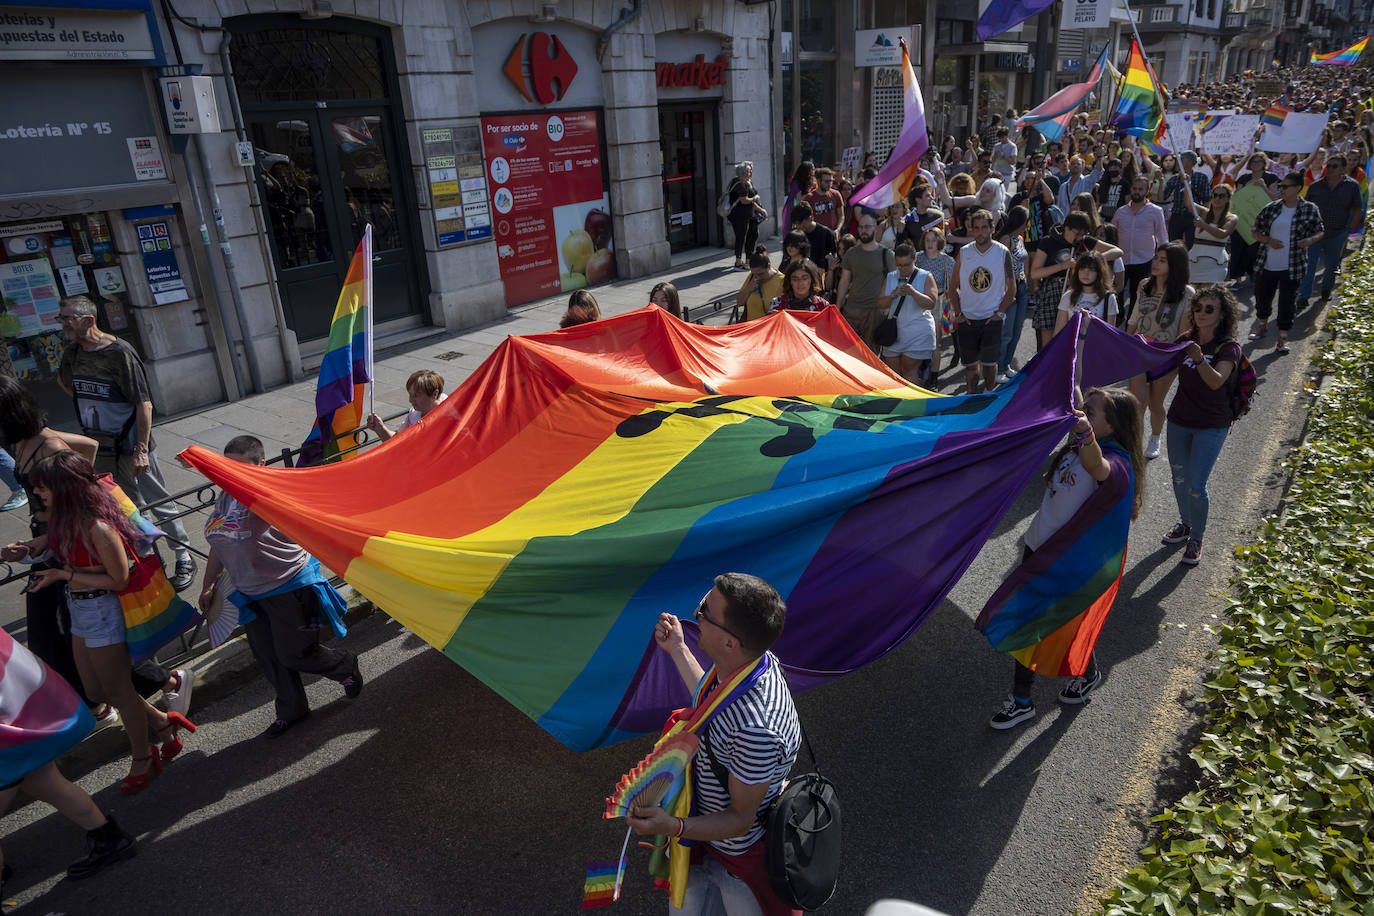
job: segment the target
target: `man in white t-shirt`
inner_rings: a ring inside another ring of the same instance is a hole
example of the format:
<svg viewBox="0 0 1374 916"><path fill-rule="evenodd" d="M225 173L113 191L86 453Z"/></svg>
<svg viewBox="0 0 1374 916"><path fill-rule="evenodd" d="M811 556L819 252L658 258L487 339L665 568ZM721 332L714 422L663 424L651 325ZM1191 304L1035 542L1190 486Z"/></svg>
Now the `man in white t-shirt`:
<svg viewBox="0 0 1374 916"><path fill-rule="evenodd" d="M974 241L962 247L957 255L948 295L957 322L956 337L960 357L965 366L966 394L979 393L979 368L984 382L982 390L992 390L995 386L1002 325L1007 309L1016 298L1016 287L1010 250L992 239L993 217L987 210L978 209L968 217L968 225Z"/></svg>
<svg viewBox="0 0 1374 916"><path fill-rule="evenodd" d="M997 130L997 142L992 149L992 167L1001 177L1004 186L1009 185L1014 173L1017 156L1017 145L1009 139L1009 130L1004 127Z"/></svg>

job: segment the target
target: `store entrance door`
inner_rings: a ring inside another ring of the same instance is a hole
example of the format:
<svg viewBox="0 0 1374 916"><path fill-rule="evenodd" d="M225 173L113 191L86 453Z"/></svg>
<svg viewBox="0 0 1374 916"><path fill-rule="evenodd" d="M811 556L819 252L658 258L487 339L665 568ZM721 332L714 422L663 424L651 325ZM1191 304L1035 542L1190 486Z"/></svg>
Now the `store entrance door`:
<svg viewBox="0 0 1374 916"><path fill-rule="evenodd" d="M417 322L416 272L407 221L397 216L396 177L405 174L404 163L398 162L387 111L302 108L276 111L269 117L259 116L248 124L258 159L257 171L273 244L277 279L288 324L302 342L326 338L353 253L369 221L373 227L374 323L408 319Z"/></svg>
<svg viewBox="0 0 1374 916"><path fill-rule="evenodd" d="M699 107L660 105L659 110L663 188L667 237L673 252L709 245L722 237L718 216L714 212L713 197L719 184L715 160L715 119L713 109Z"/></svg>

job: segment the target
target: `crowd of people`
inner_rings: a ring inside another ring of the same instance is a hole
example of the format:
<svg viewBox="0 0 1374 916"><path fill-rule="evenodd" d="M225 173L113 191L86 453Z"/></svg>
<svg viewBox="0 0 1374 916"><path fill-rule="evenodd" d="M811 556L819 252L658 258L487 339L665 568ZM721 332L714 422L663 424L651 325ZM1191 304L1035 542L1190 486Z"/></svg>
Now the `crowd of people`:
<svg viewBox="0 0 1374 916"><path fill-rule="evenodd" d="M1061 139L1048 142L995 117L967 139L935 138L905 199L880 212L851 204L855 186L833 169L803 161L792 174L776 258L757 235L767 217L748 161L738 165L726 199L737 270L747 271L735 299L741 321L783 310L817 311L835 304L858 337L904 379L935 390L943 368L963 365L963 393L994 391L1021 369L1015 356L1027 321L1041 350L1082 311L1182 352L1174 372L1084 393L1070 439L1049 464L1041 505L1024 535L1022 568L1044 568L1069 545L1066 533L1111 517L1120 542L1142 506L1145 463L1167 452L1179 522L1160 536L1190 567L1201 562L1209 511L1208 480L1237 414L1234 395L1244 366L1239 290L1251 290L1255 317L1248 339L1285 355L1295 316L1316 294L1329 299L1349 238L1363 230L1365 166L1374 147L1374 107L1361 71L1274 71L1289 107L1330 111L1328 127L1310 152L1209 156L1186 149L1158 155L1081 113ZM28 642L39 663L80 696L85 721L124 725L132 759L120 791L142 793L182 749L195 673L131 657L121 605L144 546L124 502L146 506L167 531L174 589L188 588L198 571L157 463L146 377L134 349L98 328L91 300L80 295L63 301L59 316L69 342L59 377L77 405L83 434L55 430L24 386L0 374L0 477L12 490L7 509L29 506L32 537L4 546L4 561L32 564L26 591ZM696 806L683 817L652 806L634 811L628 823L638 833L695 842L710 855L693 857L681 912L787 912L767 885L760 816L781 788L800 745L800 723L771 646L782 629L786 608L774 588L749 575L720 575L694 612L709 670L687 650L678 616L663 614L653 635L695 697L678 725L700 732L712 765L696 767ZM301 674L333 679L349 699L360 695L364 679L355 653L319 642L322 633L342 635L344 604L311 555L228 494L220 495L205 526L210 551L197 604L207 620L236 607L253 655L276 694L276 717L263 736L274 740L310 716ZM0 812L19 787L48 802L88 832L87 855L70 866L69 877L85 878L133 853L135 840L44 759L19 772L0 756ZM411 410L395 430L374 413L366 423L383 441L418 423L445 400L443 377L421 369L406 381ZM1010 695L989 724L1006 730L1035 716L1032 688L1036 674L1056 674L1017 654ZM1174 98L1259 112L1272 102L1247 79L1178 89ZM1094 630L1059 701L1082 704L1104 678L1091 652ZM559 327L572 328L602 317L594 294L580 289L571 296ZM244 434L224 446L228 459L262 465L263 442ZM1250 218L1231 211L1231 196L1253 183L1269 200ZM683 302L672 282L658 282L648 301L681 319ZM0 722L16 716L0 691ZM162 693L165 710L146 698Z"/></svg>

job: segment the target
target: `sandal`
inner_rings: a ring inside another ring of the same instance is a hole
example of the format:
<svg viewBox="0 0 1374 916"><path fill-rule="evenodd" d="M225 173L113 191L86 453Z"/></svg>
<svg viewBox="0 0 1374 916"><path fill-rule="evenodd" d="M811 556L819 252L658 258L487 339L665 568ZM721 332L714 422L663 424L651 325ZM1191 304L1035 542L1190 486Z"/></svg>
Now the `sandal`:
<svg viewBox="0 0 1374 916"><path fill-rule="evenodd" d="M168 723L164 727L154 730L161 736L170 731L170 736L162 739L160 751L160 759L164 761L171 761L183 748L183 744L177 736L177 732L182 729L192 733L197 730L197 726L178 712L172 711L167 713ZM159 761L158 770L162 770Z"/></svg>
<svg viewBox="0 0 1374 916"><path fill-rule="evenodd" d="M131 773L124 778L121 784L121 792L129 796L145 790L153 776L161 774L162 770L162 760L158 753L150 749L149 754L142 757L132 757L133 763L148 762L148 769L138 774Z"/></svg>

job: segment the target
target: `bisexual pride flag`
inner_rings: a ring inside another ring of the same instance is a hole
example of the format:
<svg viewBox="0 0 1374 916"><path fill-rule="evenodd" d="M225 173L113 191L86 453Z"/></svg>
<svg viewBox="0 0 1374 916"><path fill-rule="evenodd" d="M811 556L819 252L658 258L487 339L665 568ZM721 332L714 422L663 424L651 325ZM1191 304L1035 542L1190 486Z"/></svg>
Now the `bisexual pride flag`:
<svg viewBox="0 0 1374 916"><path fill-rule="evenodd" d="M373 311L372 226L368 224L353 256L336 306L318 379L315 398L317 419L302 447L301 463L307 465L345 459L357 453L348 450L357 446L356 436L351 434L363 423L366 386L372 379L373 366L372 315Z"/></svg>
<svg viewBox="0 0 1374 916"><path fill-rule="evenodd" d="M250 467L198 446L182 452L188 463L343 576L356 590L487 684L569 747L585 750L660 729L669 712L692 703L674 664L652 641L659 614L676 612L695 646L693 611L717 574L739 570L769 581L788 602L787 627L773 650L797 691L834 680L890 653L917 631L978 553L1023 489L1071 429L1078 321L1091 320L1082 372L1083 387L1124 379L1168 361L1171 353L1081 315L1002 389L972 396L940 396L906 384L864 346L834 307L818 313L780 311L748 324L702 328L651 307L548 334L509 338L417 429L343 463L300 469Z"/></svg>

